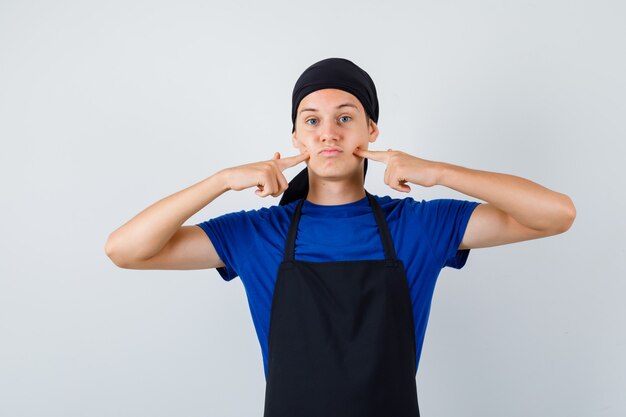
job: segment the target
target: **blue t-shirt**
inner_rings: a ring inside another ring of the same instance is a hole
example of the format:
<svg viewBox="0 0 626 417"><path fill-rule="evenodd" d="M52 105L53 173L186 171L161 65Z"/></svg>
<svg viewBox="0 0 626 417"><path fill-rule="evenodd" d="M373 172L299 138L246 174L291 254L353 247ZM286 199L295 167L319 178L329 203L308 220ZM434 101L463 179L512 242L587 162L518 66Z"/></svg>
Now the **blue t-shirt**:
<svg viewBox="0 0 626 417"><path fill-rule="evenodd" d="M417 201L410 197L400 199L373 195L383 210L398 258L404 265L412 302L416 344L416 365L419 361L436 280L443 267L462 268L466 262L470 249L458 250L471 214L479 202L451 199L441 199ZM227 281L239 276L245 288L250 310L261 348L266 379L268 363L268 334L273 293L279 265L283 259L287 232L297 201L285 205L230 213L196 224L204 230L225 266L217 269L222 278ZM304 200L295 245L295 259L316 262L354 260L385 259L384 252L375 218L367 197L351 203L331 206L319 205Z"/></svg>

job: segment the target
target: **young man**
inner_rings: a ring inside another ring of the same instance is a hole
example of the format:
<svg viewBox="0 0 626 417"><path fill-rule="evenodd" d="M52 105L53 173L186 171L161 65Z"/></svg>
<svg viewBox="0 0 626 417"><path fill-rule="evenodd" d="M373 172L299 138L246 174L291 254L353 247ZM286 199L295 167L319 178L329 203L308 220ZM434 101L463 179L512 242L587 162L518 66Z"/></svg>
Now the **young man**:
<svg viewBox="0 0 626 417"><path fill-rule="evenodd" d="M277 152L272 159L225 169L192 186L155 203L111 234L105 250L119 267L139 269L189 269L216 268L226 281L240 276L245 287L252 316L262 351L266 380L265 417L294 416L419 416L415 378L436 279L443 267L463 268L471 248L487 247L554 235L568 230L576 215L571 198L519 177L483 171L422 159L397 150L373 151L368 146L378 138L378 102L374 85L368 74L349 60L331 57L313 64L300 76L294 88L292 105L293 143L300 155L282 158ZM370 195L363 187L368 158L386 165L384 183L397 191L410 192L409 183L424 186L443 185L486 202L446 199L420 201ZM260 197L283 195L279 206L229 213L192 226L180 226L191 216L226 191L253 188ZM288 184L281 171L303 162L308 166Z"/></svg>

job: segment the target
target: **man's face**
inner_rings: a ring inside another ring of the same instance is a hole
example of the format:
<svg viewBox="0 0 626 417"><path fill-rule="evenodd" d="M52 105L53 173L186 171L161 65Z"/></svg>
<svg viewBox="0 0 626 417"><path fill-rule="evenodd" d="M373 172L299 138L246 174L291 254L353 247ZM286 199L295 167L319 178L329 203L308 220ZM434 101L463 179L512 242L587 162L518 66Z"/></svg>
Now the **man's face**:
<svg viewBox="0 0 626 417"><path fill-rule="evenodd" d="M353 95L345 91L337 89L322 89L313 92L304 97L299 104L296 115L295 131L292 136L293 140L293 146L299 149L301 153L308 149L310 157L306 164L315 175L329 179L341 179L363 172L363 160L352 153L355 148L368 149L369 143L375 141L379 132L375 123L371 120L366 123L366 113L360 101Z"/></svg>

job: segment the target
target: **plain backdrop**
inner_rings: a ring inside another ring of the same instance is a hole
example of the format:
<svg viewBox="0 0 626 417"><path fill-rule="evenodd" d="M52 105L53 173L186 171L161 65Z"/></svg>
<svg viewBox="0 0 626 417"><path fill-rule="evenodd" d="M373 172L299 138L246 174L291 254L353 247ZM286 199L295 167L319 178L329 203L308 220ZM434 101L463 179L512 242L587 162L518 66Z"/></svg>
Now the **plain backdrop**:
<svg viewBox="0 0 626 417"><path fill-rule="evenodd" d="M413 2L163 1L0 1L0 164L2 232L0 246L0 416L9 417L262 416L265 385L261 352L240 278L225 283L215 269L188 271L125 270L115 266L103 251L108 234L148 206L227 167L271 158L275 151L291 156L291 91L298 76L313 62L329 57L347 57L373 76L380 102L379 137L370 150L398 149L422 158L520 176L572 197L577 210L576 221L567 233L538 240L472 250L463 270L444 268L438 278L417 379L420 408L424 417L509 416L620 417L626 415L626 323L625 212L626 6L620 1L424 1ZM184 223L194 224L229 212L278 204L278 198L260 198L251 189L223 194ZM383 184L384 165L371 161L365 188L374 194L407 197ZM419 200L439 198L478 199L441 186L413 186L409 196ZM284 171L290 180L304 165Z"/></svg>

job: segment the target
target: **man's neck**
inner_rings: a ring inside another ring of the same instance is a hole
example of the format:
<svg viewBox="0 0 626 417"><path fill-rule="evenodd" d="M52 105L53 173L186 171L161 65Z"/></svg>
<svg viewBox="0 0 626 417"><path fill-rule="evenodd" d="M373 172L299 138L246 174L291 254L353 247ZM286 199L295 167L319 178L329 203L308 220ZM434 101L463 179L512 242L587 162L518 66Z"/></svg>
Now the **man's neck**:
<svg viewBox="0 0 626 417"><path fill-rule="evenodd" d="M338 181L332 181L325 179L316 179L309 176L309 191L306 200L312 203L320 205L338 205L351 203L360 200L366 196L362 178L356 176L355 178Z"/></svg>

